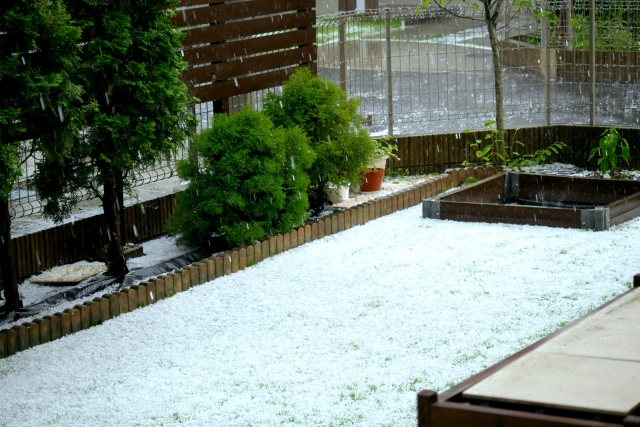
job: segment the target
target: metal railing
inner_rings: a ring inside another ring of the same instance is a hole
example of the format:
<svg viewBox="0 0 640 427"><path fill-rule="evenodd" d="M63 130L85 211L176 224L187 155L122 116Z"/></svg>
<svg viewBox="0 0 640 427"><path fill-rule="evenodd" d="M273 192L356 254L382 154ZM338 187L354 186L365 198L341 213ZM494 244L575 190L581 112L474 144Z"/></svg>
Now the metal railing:
<svg viewBox="0 0 640 427"><path fill-rule="evenodd" d="M360 110L368 130L375 134L404 135L462 131L467 128L478 129L495 115L494 77L492 56L482 11L469 6L456 6L455 13L481 20L477 21L455 17L434 6L417 14L413 7L325 15L317 19L318 74L342 87L349 96L360 100ZM537 3L532 10L504 9L499 27L505 103L506 126L513 127L565 124L636 126L640 123L640 0L555 0ZM12 195L11 207L14 218L41 212L36 195L27 188L38 157L23 144L23 157L32 156L25 164L23 176ZM175 176L175 162L188 154L184 148L177 158L163 161L151 168L138 172L137 186ZM265 92L282 90L277 87L228 99L228 110L233 113L247 103L259 108ZM198 131L211 126L213 119L213 102L195 105L195 112L200 122Z"/></svg>
<svg viewBox="0 0 640 427"><path fill-rule="evenodd" d="M14 186L14 190L11 193L9 207L12 219L16 219L42 212L42 206L37 195L30 185L38 163L41 159L41 153L32 150L31 141L25 141L20 146L20 155L22 163L22 176ZM180 160L188 157L188 151L187 147L183 147L178 150L177 156L159 161L153 166L133 171L135 178L131 183L133 188L166 179L176 176L175 164ZM92 195L88 192L83 192L80 201L92 199Z"/></svg>
<svg viewBox="0 0 640 427"><path fill-rule="evenodd" d="M432 7L417 14L413 8L346 13L324 16L318 19L318 74L344 87L349 96L360 99L360 111L372 132L404 134L447 132L481 127L483 123L494 118L495 106L493 61L482 9L461 5L454 12L480 21L455 17L439 8ZM640 1L610 1L605 3L587 0L581 2L553 1L523 10L507 7L503 10L498 32L501 53L506 121L509 127L558 124L576 124L638 126L638 115L640 67L639 55Z"/></svg>

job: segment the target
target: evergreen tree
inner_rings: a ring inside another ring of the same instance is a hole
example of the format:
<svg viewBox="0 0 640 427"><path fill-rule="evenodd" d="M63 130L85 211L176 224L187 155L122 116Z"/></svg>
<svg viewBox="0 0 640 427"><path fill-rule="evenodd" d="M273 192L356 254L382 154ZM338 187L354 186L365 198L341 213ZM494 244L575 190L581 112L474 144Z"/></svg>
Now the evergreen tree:
<svg viewBox="0 0 640 427"><path fill-rule="evenodd" d="M177 0L65 0L71 15L82 27L82 65L79 71L79 81L85 88L85 104L94 107L85 114L86 132L68 156L47 156L39 167L35 183L39 194L45 203L44 213L55 220L60 221L79 200L82 192L88 191L101 199L109 238L107 267L112 274L121 275L128 272L123 252L121 215L123 211L121 192L130 190L135 178L135 171L176 154L177 149L182 146L197 123L188 108L190 101L186 85L181 81L181 73L187 66L178 52L182 33L169 22L173 11L169 8L177 4Z"/></svg>
<svg viewBox="0 0 640 427"><path fill-rule="evenodd" d="M69 16L60 0L1 0L0 5L0 246L0 265L7 311L21 306L14 268L14 255L11 249L11 220L9 208L10 193L21 175L20 141L31 140L32 152L46 150L63 155L73 144L79 131L80 102L81 88L70 80L78 65L78 49L79 30L70 24Z"/></svg>

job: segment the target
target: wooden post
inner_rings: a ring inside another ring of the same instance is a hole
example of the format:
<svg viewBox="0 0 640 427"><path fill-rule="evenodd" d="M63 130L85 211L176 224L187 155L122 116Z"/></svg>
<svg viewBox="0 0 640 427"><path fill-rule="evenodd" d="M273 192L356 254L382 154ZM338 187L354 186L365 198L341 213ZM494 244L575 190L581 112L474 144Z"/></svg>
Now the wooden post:
<svg viewBox="0 0 640 427"><path fill-rule="evenodd" d="M417 423L418 427L431 427L432 424L431 419L431 405L436 402L438 397L437 392L430 390L423 390L417 393Z"/></svg>
<svg viewBox="0 0 640 427"><path fill-rule="evenodd" d="M596 42L596 21L595 16L597 12L595 5L595 0L590 0L590 24L589 28L590 42L590 64L589 68L590 72L590 122L591 127L596 126L596 59L596 50L595 46Z"/></svg>
<svg viewBox="0 0 640 427"><path fill-rule="evenodd" d="M386 7L385 12L386 48L386 61L387 83L388 131L388 135L393 136L394 121L393 104L393 86L392 67L391 44L391 20L390 9Z"/></svg>

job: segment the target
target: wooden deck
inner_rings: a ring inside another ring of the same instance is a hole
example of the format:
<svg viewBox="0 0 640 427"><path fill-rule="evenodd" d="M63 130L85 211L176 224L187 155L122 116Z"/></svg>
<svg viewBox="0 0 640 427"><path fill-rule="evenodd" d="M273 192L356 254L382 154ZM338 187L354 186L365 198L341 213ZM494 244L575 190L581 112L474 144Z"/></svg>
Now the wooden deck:
<svg viewBox="0 0 640 427"><path fill-rule="evenodd" d="M562 329L438 396L434 391L424 390L418 394L418 425L431 427L466 426L640 426L640 274L634 277L634 288Z"/></svg>

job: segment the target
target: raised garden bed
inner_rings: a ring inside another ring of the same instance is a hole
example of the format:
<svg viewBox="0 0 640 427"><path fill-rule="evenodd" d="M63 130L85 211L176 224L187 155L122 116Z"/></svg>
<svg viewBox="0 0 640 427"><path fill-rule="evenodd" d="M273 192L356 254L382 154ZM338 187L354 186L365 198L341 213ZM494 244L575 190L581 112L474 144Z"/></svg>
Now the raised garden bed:
<svg viewBox="0 0 640 427"><path fill-rule="evenodd" d="M640 426L640 397L636 374L640 368L636 342L627 338L634 325L640 298L640 273L634 277L634 288L568 325L465 381L440 394L430 390L419 391L417 399L418 425L426 427L453 426L467 427L514 426Z"/></svg>
<svg viewBox="0 0 640 427"><path fill-rule="evenodd" d="M502 172L489 178L433 198L423 201L423 218L476 222L521 224L568 228L606 230L613 226L640 216L640 182L636 181L593 178L581 178L514 172Z"/></svg>

